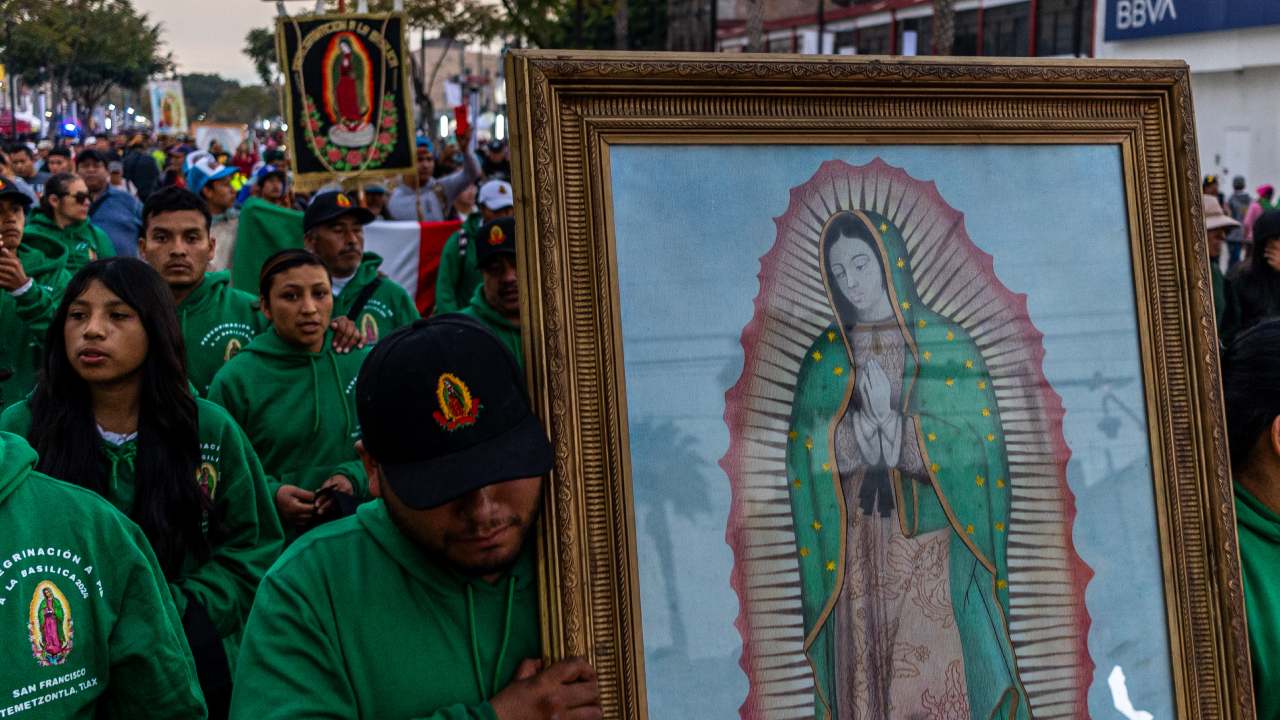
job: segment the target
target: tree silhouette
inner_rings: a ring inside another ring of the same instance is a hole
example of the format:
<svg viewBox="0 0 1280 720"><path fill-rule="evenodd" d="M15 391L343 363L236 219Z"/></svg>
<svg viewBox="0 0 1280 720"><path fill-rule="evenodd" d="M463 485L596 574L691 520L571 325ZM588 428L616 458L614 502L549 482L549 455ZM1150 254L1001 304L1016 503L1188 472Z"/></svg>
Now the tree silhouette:
<svg viewBox="0 0 1280 720"><path fill-rule="evenodd" d="M631 427L631 442L633 487L644 489L635 495L648 510L644 526L653 539L667 589L667 601L671 619L672 645L669 652L687 656L687 635L677 590L674 546L670 520L672 515L688 519L711 512L710 480L706 471L712 466L697 453L695 437L682 431L670 420L657 421L646 418Z"/></svg>

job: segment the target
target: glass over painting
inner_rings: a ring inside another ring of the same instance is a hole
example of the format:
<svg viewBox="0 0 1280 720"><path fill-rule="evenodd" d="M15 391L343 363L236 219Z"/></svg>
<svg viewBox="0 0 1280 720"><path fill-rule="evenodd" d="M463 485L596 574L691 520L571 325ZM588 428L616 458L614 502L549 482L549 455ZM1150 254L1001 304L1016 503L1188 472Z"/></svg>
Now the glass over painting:
<svg viewBox="0 0 1280 720"><path fill-rule="evenodd" d="M631 453L647 698L651 717L1015 718L1171 716L1174 701L1121 149L1115 145L738 146L624 145L609 150Z"/></svg>

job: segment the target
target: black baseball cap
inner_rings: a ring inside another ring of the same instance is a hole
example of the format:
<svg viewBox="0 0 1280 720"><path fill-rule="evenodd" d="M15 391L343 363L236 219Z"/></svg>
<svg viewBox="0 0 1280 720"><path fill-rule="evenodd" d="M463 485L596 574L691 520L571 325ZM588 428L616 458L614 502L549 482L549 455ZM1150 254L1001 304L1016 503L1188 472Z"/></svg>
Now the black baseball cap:
<svg viewBox="0 0 1280 720"><path fill-rule="evenodd" d="M6 199L18 202L22 204L24 208L28 208L32 203L32 198L21 190L16 184L7 179L0 177L0 199Z"/></svg>
<svg viewBox="0 0 1280 720"><path fill-rule="evenodd" d="M481 323L462 314L447 314L418 321L383 338L365 360L356 383L356 404L365 448L380 464L384 477L402 503L414 509L432 509L486 486L516 479L546 475L553 465L553 453L544 429L531 410L524 391L521 371L510 351Z"/></svg>
<svg viewBox="0 0 1280 720"><path fill-rule="evenodd" d="M304 233L308 232L317 226L331 222L345 215L353 215L360 224L367 224L375 220L375 216L368 209L361 207L347 193L338 191L330 191L316 195L306 209L304 215Z"/></svg>
<svg viewBox="0 0 1280 720"><path fill-rule="evenodd" d="M76 167L78 167L85 162L94 162L106 165L113 159L105 153L93 148L89 148L80 151L75 158Z"/></svg>
<svg viewBox="0 0 1280 720"><path fill-rule="evenodd" d="M515 220L511 217L503 217L486 224L481 228L475 242L477 267L484 268L494 257L504 254L515 256L516 252L516 237Z"/></svg>

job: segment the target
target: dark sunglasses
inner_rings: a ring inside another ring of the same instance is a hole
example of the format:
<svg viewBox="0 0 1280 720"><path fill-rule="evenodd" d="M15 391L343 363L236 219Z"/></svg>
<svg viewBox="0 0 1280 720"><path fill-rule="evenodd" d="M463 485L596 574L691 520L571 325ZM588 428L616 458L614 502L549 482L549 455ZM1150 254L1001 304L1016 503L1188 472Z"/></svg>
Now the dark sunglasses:
<svg viewBox="0 0 1280 720"><path fill-rule="evenodd" d="M73 194L68 194L61 197L72 198L76 203L80 204L89 203L92 199L92 195L86 191Z"/></svg>

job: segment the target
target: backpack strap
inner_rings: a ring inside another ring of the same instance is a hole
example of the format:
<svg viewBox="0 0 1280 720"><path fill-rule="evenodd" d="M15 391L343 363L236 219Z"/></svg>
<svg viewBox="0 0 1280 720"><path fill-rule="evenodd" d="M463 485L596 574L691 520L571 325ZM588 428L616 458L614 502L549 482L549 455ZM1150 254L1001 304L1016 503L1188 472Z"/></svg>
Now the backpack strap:
<svg viewBox="0 0 1280 720"><path fill-rule="evenodd" d="M355 322L374 293L382 282L382 276L380 273L376 278L362 289L346 316L350 321Z"/></svg>

